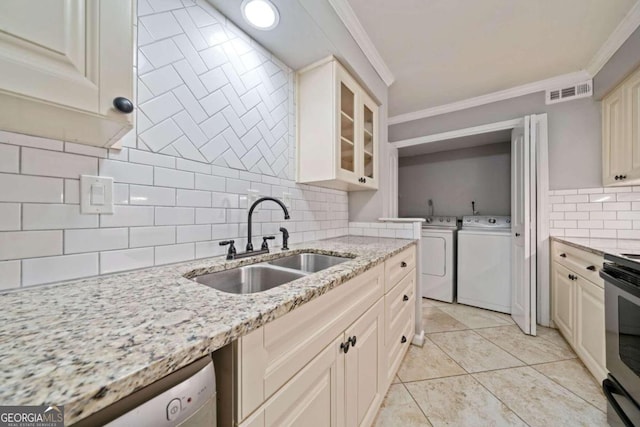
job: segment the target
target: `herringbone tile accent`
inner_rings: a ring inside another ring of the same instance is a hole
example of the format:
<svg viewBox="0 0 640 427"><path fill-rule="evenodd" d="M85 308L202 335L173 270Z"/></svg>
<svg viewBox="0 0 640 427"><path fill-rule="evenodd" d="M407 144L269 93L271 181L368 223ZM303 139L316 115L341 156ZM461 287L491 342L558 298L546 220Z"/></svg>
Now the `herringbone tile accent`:
<svg viewBox="0 0 640 427"><path fill-rule="evenodd" d="M199 0L194 2L184 2L186 7L175 8L141 17L138 23L138 96L139 108L137 121L139 135L138 148L175 155L191 160L293 180L293 146L292 132L287 132L293 124L293 72L243 34L206 2Z"/></svg>

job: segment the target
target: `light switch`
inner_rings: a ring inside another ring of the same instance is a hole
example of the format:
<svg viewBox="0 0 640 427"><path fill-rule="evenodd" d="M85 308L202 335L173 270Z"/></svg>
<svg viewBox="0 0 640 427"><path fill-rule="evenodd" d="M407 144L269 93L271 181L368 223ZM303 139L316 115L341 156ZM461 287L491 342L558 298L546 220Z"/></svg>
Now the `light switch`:
<svg viewBox="0 0 640 427"><path fill-rule="evenodd" d="M91 205L96 206L100 206L104 205L105 199L105 190L104 185L100 184L91 184Z"/></svg>
<svg viewBox="0 0 640 427"><path fill-rule="evenodd" d="M113 199L113 178L109 177L92 176L86 175L81 175L80 180L80 201L82 214L111 214L114 212Z"/></svg>

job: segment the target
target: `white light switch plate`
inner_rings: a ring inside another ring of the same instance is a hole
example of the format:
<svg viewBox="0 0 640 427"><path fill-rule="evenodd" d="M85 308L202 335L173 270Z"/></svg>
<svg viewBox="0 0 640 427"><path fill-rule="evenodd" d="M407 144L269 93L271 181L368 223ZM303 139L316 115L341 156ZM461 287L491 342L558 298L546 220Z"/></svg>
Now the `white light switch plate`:
<svg viewBox="0 0 640 427"><path fill-rule="evenodd" d="M113 199L113 178L109 177L92 176L86 175L81 175L80 180L80 202L82 214L113 214L114 210Z"/></svg>

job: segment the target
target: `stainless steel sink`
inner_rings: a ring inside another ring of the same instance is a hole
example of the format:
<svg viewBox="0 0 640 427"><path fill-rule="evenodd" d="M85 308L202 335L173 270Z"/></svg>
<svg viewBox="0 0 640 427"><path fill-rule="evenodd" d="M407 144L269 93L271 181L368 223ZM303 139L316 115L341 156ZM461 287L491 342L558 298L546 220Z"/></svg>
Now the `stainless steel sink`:
<svg viewBox="0 0 640 427"><path fill-rule="evenodd" d="M255 264L199 276L192 279L199 283L224 292L239 294L245 294L265 291L305 276L308 274L301 271L288 270L264 264Z"/></svg>
<svg viewBox="0 0 640 427"><path fill-rule="evenodd" d="M309 273L314 273L328 268L350 260L349 258L311 253L301 253L299 254L293 255L273 260L268 262L270 264L291 269L298 270Z"/></svg>

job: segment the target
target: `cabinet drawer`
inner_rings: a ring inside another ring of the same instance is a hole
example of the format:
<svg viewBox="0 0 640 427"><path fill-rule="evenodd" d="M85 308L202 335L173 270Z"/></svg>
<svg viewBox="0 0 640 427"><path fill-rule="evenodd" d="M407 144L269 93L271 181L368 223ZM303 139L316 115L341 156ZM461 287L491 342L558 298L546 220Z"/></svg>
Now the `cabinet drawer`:
<svg viewBox="0 0 640 427"><path fill-rule="evenodd" d="M387 260L385 263L385 292L388 292L395 286L411 271L416 267L416 249L414 244L412 246L400 253Z"/></svg>
<svg viewBox="0 0 640 427"><path fill-rule="evenodd" d="M384 266L379 265L322 296L246 335L238 340L238 354L240 370L238 379L240 396L238 413L241 421L303 368L326 346L336 337L336 331L343 331L379 300L383 295Z"/></svg>
<svg viewBox="0 0 640 427"><path fill-rule="evenodd" d="M385 296L385 318L386 330L385 343L389 343L391 332L400 329L404 324L411 311L415 311L415 270L412 270L404 279Z"/></svg>
<svg viewBox="0 0 640 427"><path fill-rule="evenodd" d="M415 312L413 311L408 311L408 316L404 317L404 322L401 328L390 334L390 340L387 346L387 384L391 383L399 368L403 360L404 356L410 345L413 337L414 320Z"/></svg>
<svg viewBox="0 0 640 427"><path fill-rule="evenodd" d="M554 261L564 266L570 270L592 282L601 288L604 288L604 281L598 274L602 268L604 260L602 256L598 255L563 244L559 242L554 242L552 256Z"/></svg>

